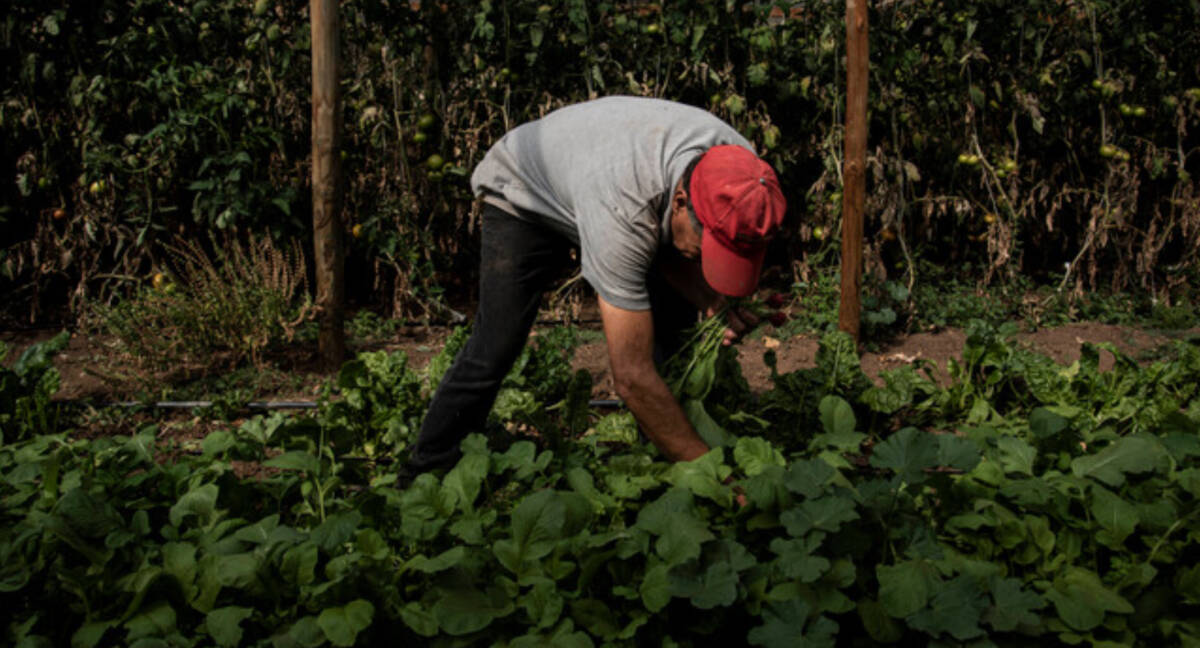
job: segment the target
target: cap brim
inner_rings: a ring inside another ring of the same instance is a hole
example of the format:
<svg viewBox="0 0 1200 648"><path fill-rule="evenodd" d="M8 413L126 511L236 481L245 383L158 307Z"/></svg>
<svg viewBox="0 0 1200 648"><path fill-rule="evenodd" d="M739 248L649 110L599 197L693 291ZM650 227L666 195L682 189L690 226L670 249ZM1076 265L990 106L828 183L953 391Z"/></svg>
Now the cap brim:
<svg viewBox="0 0 1200 648"><path fill-rule="evenodd" d="M701 264L704 277L712 289L721 294L732 297L743 297L751 295L756 289L766 251L764 246L746 256L722 245L705 230L702 235L701 246Z"/></svg>

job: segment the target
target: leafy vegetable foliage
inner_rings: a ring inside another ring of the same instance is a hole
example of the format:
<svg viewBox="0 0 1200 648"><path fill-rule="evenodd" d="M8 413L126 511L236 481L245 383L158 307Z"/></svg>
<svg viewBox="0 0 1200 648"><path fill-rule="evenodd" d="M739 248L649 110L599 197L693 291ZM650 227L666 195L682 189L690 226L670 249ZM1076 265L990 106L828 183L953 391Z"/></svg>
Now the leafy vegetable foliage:
<svg viewBox="0 0 1200 648"><path fill-rule="evenodd" d="M667 464L648 444L619 440L620 421L568 412L577 377L533 357L509 384L542 400L528 372L560 373L562 405L543 417L539 437L468 437L458 466L398 490L388 458L402 451L427 395L424 380L398 356L363 354L338 377L340 394L313 417L260 416L205 438L200 453L156 462L154 425L131 436L85 440L63 433L41 434L0 448L0 600L12 621L5 630L12 645L271 646L431 645L572 646L676 645L827 646L857 644L1016 646L1038 641L1072 645L1190 645L1200 639L1197 501L1200 496L1200 346L1180 342L1171 361L1142 367L1110 349L1086 348L1079 362L1065 367L1015 347L1002 330L973 326L961 361L939 376L931 366L894 371L876 385L863 376L849 339L833 333L823 341L818 367L775 377L775 388L734 408L716 396L740 383L721 359L704 404L731 438L691 463ZM238 478L234 467L245 460L264 466L258 477ZM1114 370L1099 372L1100 352L1118 356Z"/></svg>

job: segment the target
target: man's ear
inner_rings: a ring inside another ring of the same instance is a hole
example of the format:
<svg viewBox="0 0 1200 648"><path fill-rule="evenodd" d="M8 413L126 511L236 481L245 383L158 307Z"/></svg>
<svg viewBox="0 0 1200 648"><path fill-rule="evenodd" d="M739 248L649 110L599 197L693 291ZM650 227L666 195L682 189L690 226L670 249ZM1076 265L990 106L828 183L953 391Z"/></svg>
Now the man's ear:
<svg viewBox="0 0 1200 648"><path fill-rule="evenodd" d="M684 189L682 180L676 186L671 199L672 210L686 209L688 201L688 197L686 192Z"/></svg>

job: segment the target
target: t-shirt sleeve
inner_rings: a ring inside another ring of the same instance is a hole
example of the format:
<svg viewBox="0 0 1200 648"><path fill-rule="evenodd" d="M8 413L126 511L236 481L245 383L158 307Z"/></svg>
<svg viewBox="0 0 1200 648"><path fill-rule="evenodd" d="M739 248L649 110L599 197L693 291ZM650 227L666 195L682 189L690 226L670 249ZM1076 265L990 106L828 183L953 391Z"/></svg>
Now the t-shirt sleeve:
<svg viewBox="0 0 1200 648"><path fill-rule="evenodd" d="M629 220L618 214L589 214L578 217L580 244L581 274L607 303L626 310L640 311L649 310L651 306L646 284L646 276L653 262L658 246L658 233L653 224L653 216L649 211Z"/></svg>

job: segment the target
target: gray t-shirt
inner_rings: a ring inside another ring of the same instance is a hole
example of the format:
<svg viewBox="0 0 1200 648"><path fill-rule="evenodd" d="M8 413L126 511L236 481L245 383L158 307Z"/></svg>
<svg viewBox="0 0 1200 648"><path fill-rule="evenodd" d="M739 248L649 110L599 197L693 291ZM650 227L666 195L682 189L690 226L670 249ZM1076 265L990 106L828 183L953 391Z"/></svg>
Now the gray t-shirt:
<svg viewBox="0 0 1200 648"><path fill-rule="evenodd" d="M703 109L657 99L633 97L608 97L565 107L516 128L496 142L472 174L471 185L475 195L527 212L579 245L582 274L605 301L626 310L648 310L650 306L645 280L659 246L672 242L669 224L670 195L691 160L712 146L731 144L754 150L751 144L726 123Z"/></svg>

